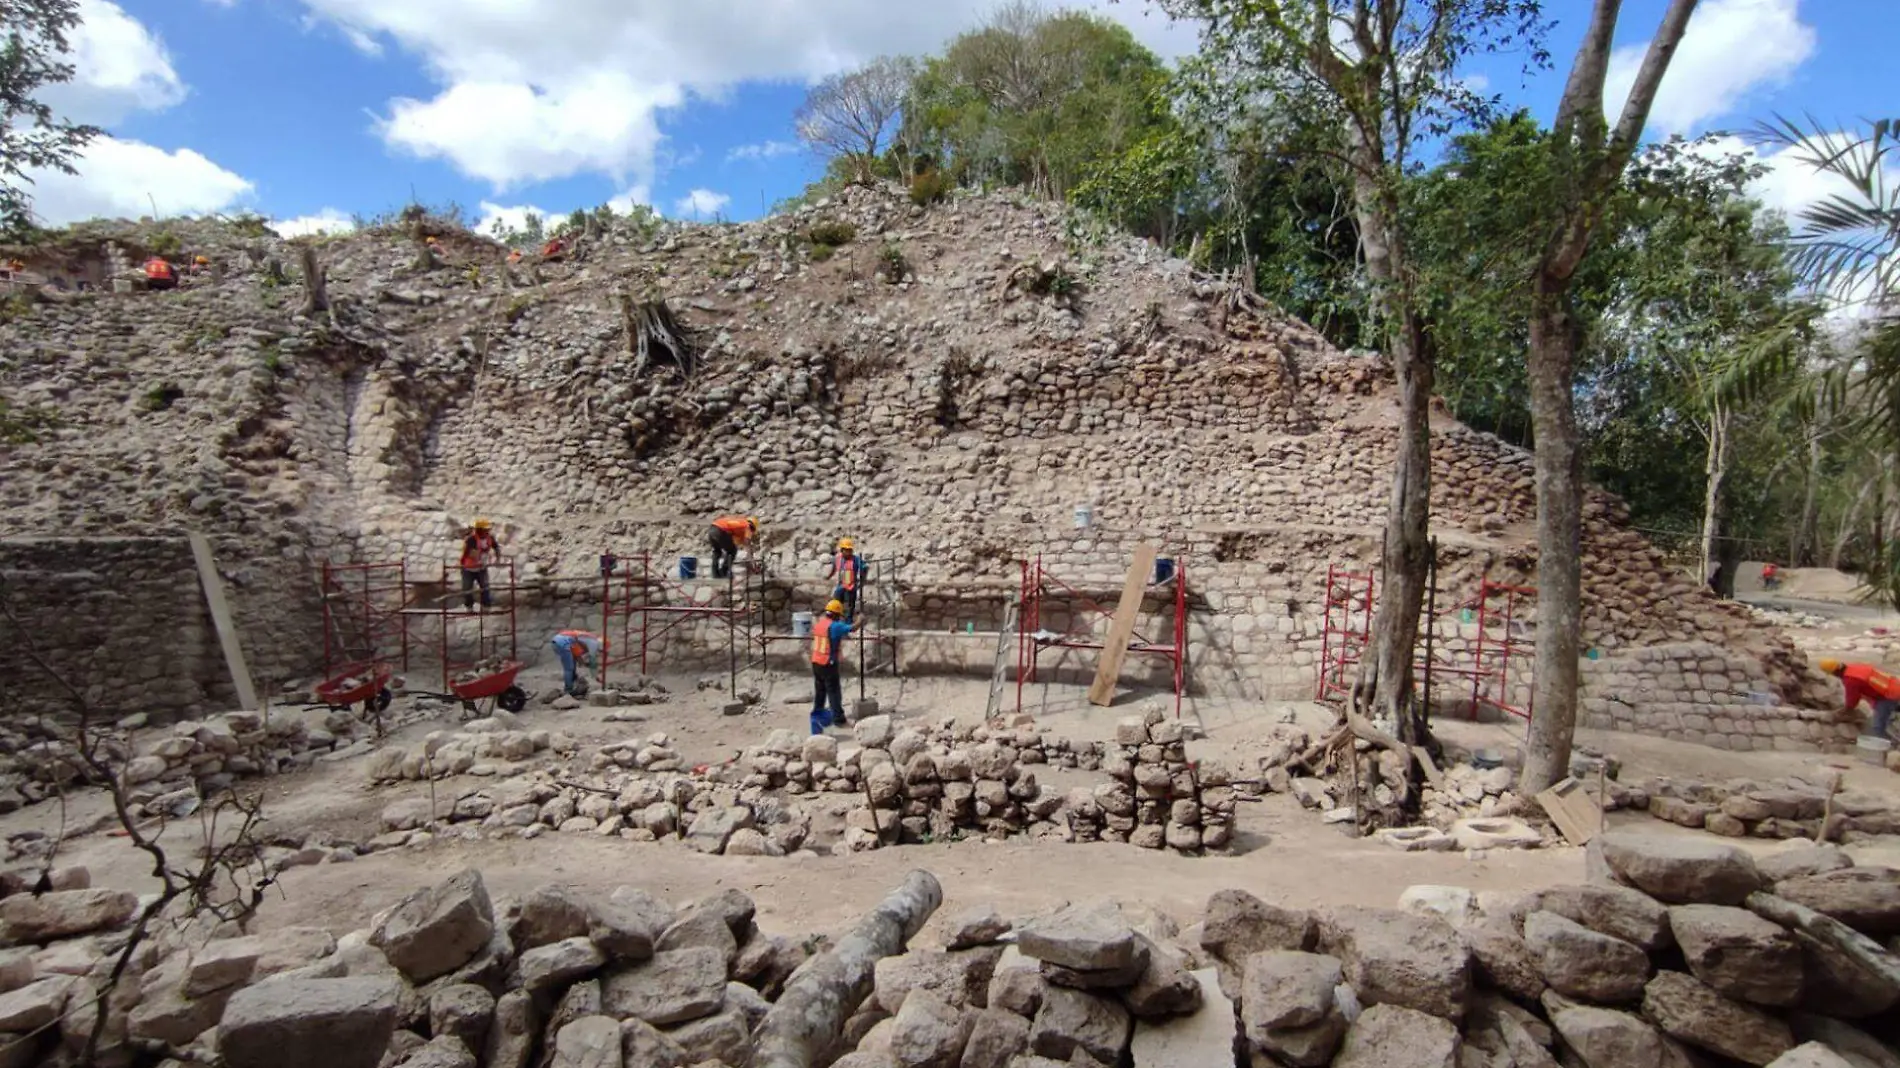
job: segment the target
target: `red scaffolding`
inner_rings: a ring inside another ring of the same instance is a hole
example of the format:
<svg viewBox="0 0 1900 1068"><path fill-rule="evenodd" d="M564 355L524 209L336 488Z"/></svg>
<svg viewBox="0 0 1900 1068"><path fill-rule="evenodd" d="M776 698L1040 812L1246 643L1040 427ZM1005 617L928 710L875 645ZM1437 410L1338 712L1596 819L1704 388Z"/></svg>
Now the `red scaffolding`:
<svg viewBox="0 0 1900 1068"><path fill-rule="evenodd" d="M1315 700L1342 699L1349 697L1355 679L1356 669L1370 643L1374 606L1374 576L1371 572L1357 573L1329 563L1327 580L1321 654L1315 691Z"/></svg>
<svg viewBox="0 0 1900 1068"><path fill-rule="evenodd" d="M321 564L320 582L324 644L324 676L334 677L375 661L401 662L406 668L408 657L407 627L402 613L407 604L408 582L403 562L338 564L326 560Z"/></svg>
<svg viewBox="0 0 1900 1068"><path fill-rule="evenodd" d="M716 589L721 580L710 580L696 588L669 577L664 566L656 572L650 551L623 560L610 552L601 555L602 611L602 637L608 640L600 658L599 681L604 687L613 664L629 664L638 659L640 674L649 674L654 644L692 619L713 619L727 626L730 691L736 699L740 646L748 645L752 566L749 560L734 562L725 579L725 604L699 603L699 590ZM746 569L747 581L742 584L736 579L741 567ZM620 620L619 640L613 640L614 620ZM637 642L637 659L632 651Z"/></svg>
<svg viewBox="0 0 1900 1068"><path fill-rule="evenodd" d="M1492 582L1487 575L1481 580L1480 591L1475 599L1476 629L1470 717L1476 719L1481 705L1488 705L1521 718L1529 719L1534 705L1534 688L1521 707L1511 703L1511 666L1514 659L1521 665L1530 660L1534 642L1527 636L1530 626L1524 617L1528 614L1534 619L1535 609L1525 613L1523 601L1535 601L1537 591L1535 587ZM1502 598L1501 607L1493 608L1493 601Z"/></svg>
<svg viewBox="0 0 1900 1068"><path fill-rule="evenodd" d="M506 558L489 568L491 579L489 593L502 595L495 606L480 605L481 589L470 589L465 596L477 600L473 607L461 607L465 594L450 583L460 583L460 564L442 564L433 607L412 603L402 611L406 622L415 623L433 618L437 623L434 643L405 626L405 643L436 649L440 665L442 692L450 692L453 678L491 658L518 661L516 600L519 587L513 558ZM451 621L473 621L473 644L468 643L467 628ZM461 657L457 652L473 648L472 657ZM493 581L497 573L506 577L504 582ZM501 653L505 641L507 653ZM408 670L407 655L403 666Z"/></svg>
<svg viewBox="0 0 1900 1068"><path fill-rule="evenodd" d="M490 567L490 591L499 602L493 606L461 607L460 564L441 564L438 581L423 582L415 578L405 561L341 564L325 561L321 566L326 676L333 676L362 664L381 662L397 664L407 673L418 650L434 650L440 668L442 692L448 692L455 676L490 658L518 659L516 606L517 582L513 560L504 560ZM462 620L473 620L473 640L467 635ZM431 595L436 601L432 607L422 602ZM468 596L477 597L481 591L471 589Z"/></svg>
<svg viewBox="0 0 1900 1068"><path fill-rule="evenodd" d="M1017 713L1023 711L1023 685L1034 682L1041 653L1050 648L1102 650L1106 644L1094 635L1096 619L1112 620L1115 612L1073 585L1054 577L1045 567L1040 553L1034 559L1021 562L1021 615L1017 633ZM1164 657L1171 663L1175 718L1179 718L1185 686L1188 640L1187 584L1184 561L1170 561L1170 573L1146 585L1144 596L1160 587L1171 586L1168 642L1149 641L1138 629L1128 644L1127 653ZM1058 634L1043 631L1043 604L1052 597L1086 610L1073 612L1069 631Z"/></svg>

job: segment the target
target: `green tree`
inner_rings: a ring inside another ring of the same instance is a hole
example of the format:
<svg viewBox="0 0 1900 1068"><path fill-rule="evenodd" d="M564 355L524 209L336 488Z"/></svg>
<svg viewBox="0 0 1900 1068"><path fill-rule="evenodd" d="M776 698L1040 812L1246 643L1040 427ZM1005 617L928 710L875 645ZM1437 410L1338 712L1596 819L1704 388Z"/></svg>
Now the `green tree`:
<svg viewBox="0 0 1900 1068"><path fill-rule="evenodd" d="M83 147L101 132L97 127L69 122L55 115L37 96L48 86L69 82L76 70L66 58L70 52L68 34L81 23L78 0L0 0L0 27L4 27L4 44L0 44L0 232L17 233L33 228L29 171L49 169L69 174L76 173L75 161Z"/></svg>

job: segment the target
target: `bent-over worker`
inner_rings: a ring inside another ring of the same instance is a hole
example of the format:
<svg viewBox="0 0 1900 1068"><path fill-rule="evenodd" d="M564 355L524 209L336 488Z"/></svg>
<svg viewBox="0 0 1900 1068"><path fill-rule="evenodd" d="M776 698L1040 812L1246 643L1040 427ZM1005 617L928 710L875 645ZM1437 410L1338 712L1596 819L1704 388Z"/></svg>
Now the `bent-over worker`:
<svg viewBox="0 0 1900 1068"><path fill-rule="evenodd" d="M461 571L461 588L465 610L474 610L473 588L479 585L482 606L486 608L493 604L489 581L488 568L499 559L500 546L492 531L492 524L487 518L478 518L465 537L459 564Z"/></svg>
<svg viewBox="0 0 1900 1068"><path fill-rule="evenodd" d="M853 625L843 620L844 605L835 599L827 603L823 617L814 625L811 659L814 682L814 704L810 716L811 734L822 734L828 726L849 726L844 713L840 669L846 639L853 629Z"/></svg>
<svg viewBox="0 0 1900 1068"><path fill-rule="evenodd" d="M754 517L722 516L713 521L709 536L710 545L713 553L712 574L713 578L726 578L736 557L738 548L747 545L752 538L756 536L759 528L758 520Z"/></svg>
<svg viewBox="0 0 1900 1068"><path fill-rule="evenodd" d="M1896 709L1900 704L1900 679L1868 663L1848 663L1828 657L1818 664L1822 671L1840 678L1843 685L1845 702L1844 711L1852 712L1865 697L1871 707L1871 714L1863 735L1885 739Z"/></svg>
<svg viewBox="0 0 1900 1068"><path fill-rule="evenodd" d="M171 263L163 257L154 255L144 263L147 290L171 290L177 288L177 278L175 270Z"/></svg>
<svg viewBox="0 0 1900 1068"><path fill-rule="evenodd" d="M842 603L844 607L843 619L855 624L855 617L864 570L864 560L855 554L855 544L853 538L840 538L835 553L827 569L826 578L836 580L831 598Z"/></svg>
<svg viewBox="0 0 1900 1068"><path fill-rule="evenodd" d="M606 645L605 639L590 632L578 630L563 630L554 636L551 643L562 665L564 693L578 698L586 693L585 685L581 682L578 667L583 664L592 667L597 665L599 656Z"/></svg>

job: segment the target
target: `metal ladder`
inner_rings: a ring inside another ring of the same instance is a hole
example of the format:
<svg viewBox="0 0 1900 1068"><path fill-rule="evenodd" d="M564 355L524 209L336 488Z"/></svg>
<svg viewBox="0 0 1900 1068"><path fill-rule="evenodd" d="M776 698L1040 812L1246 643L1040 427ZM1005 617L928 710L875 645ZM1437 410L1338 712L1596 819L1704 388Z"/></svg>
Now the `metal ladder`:
<svg viewBox="0 0 1900 1068"><path fill-rule="evenodd" d="M986 706L985 720L992 719L998 712L1006 677L1006 657L1010 637L1017 626L1018 606L1016 599L1012 597L1006 604L1004 620L998 636Z"/></svg>

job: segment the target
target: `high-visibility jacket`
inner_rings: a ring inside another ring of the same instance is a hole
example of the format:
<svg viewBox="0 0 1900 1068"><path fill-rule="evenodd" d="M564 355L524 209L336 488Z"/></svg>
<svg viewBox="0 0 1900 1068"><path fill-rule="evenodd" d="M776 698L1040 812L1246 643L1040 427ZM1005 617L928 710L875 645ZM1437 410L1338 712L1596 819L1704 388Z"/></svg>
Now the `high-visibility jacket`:
<svg viewBox="0 0 1900 1068"><path fill-rule="evenodd" d="M849 556L839 553L834 556L833 567L839 587L846 591L853 591L857 588L863 565L862 559L854 554Z"/></svg>
<svg viewBox="0 0 1900 1068"><path fill-rule="evenodd" d="M1854 663L1846 665L1842 675L1847 711L1853 711L1864 697L1870 701L1900 700L1900 679L1867 663Z"/></svg>
<svg viewBox="0 0 1900 1068"><path fill-rule="evenodd" d="M564 645L570 648L577 644L584 646L591 652L598 653L604 646L604 639L590 632L579 630L564 630L556 634L553 640L556 645Z"/></svg>
<svg viewBox="0 0 1900 1068"><path fill-rule="evenodd" d="M831 665L839 662L839 645L843 636L849 634L851 626L841 621L825 617L820 619L814 628L811 652L811 662L816 665Z"/></svg>
<svg viewBox="0 0 1900 1068"><path fill-rule="evenodd" d="M174 277L174 272L170 263L161 257L152 257L145 262L144 269L148 280L166 280Z"/></svg>
<svg viewBox="0 0 1900 1068"><path fill-rule="evenodd" d="M489 566L500 548L492 533L484 531L475 531L466 538L460 560L460 567L464 570L480 570Z"/></svg>
<svg viewBox="0 0 1900 1068"><path fill-rule="evenodd" d="M730 535L736 543L743 545L748 541L751 535L751 529L746 519L738 516L726 516L715 519L712 525Z"/></svg>

